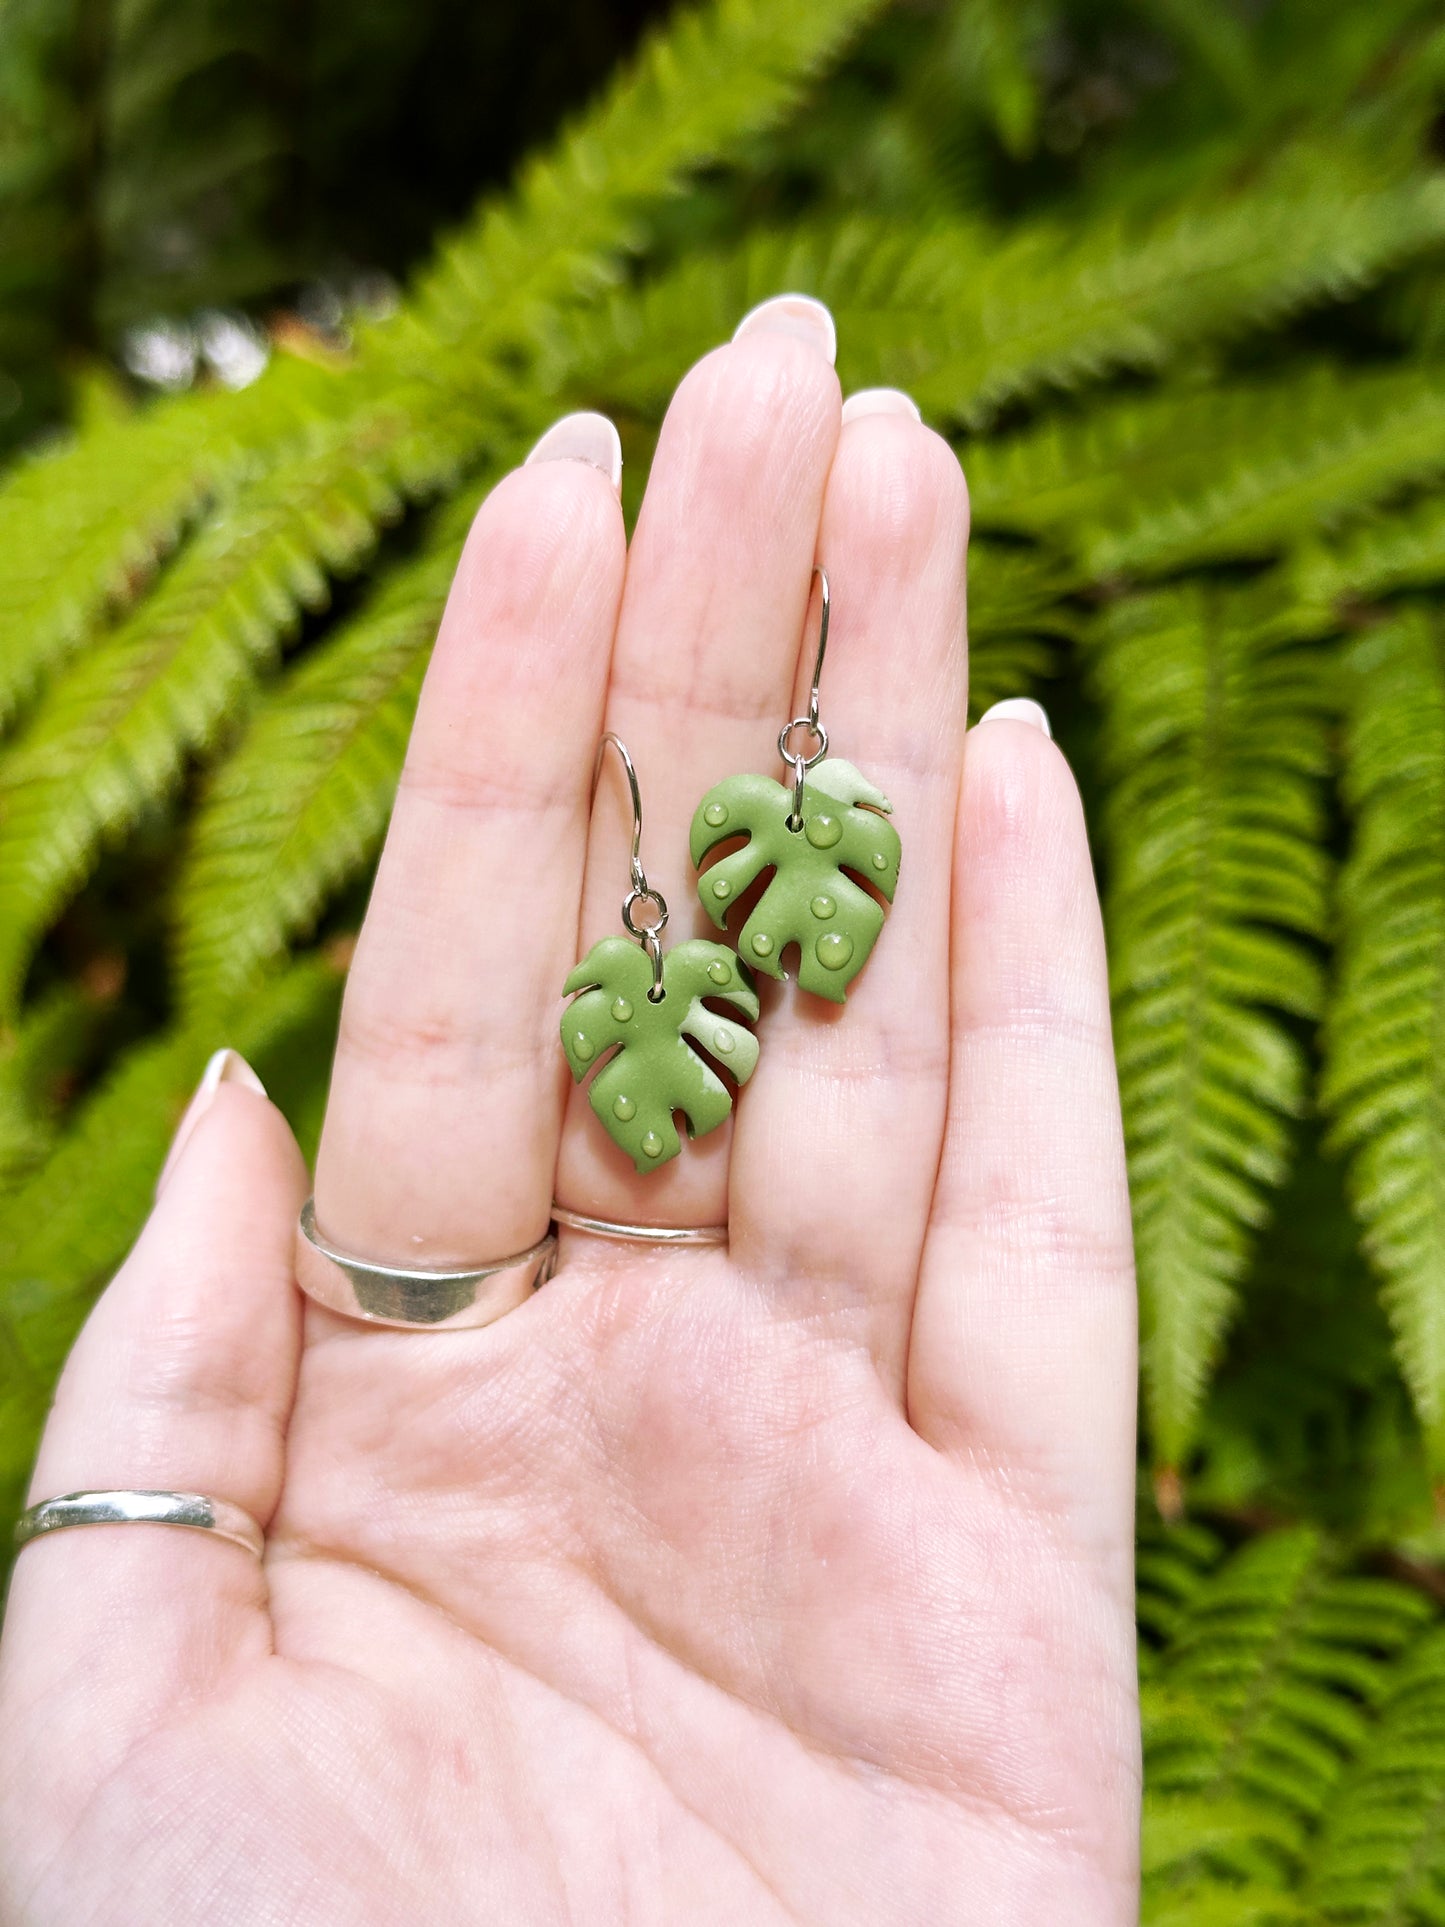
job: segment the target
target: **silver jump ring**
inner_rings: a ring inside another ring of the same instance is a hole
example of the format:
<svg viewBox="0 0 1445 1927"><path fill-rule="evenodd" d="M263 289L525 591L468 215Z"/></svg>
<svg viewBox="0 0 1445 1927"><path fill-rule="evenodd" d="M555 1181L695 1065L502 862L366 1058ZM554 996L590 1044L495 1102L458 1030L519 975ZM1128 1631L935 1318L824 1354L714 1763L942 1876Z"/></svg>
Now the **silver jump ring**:
<svg viewBox="0 0 1445 1927"><path fill-rule="evenodd" d="M661 893L644 884L640 887L634 887L624 900L622 908L622 921L627 932L639 941L644 941L649 934L658 935L665 929L669 918L668 906ZM656 912L656 919L652 924L638 925L634 916L635 907L640 904L651 904Z"/></svg>
<svg viewBox="0 0 1445 1927"><path fill-rule="evenodd" d="M13 1533L17 1550L37 1539L71 1527L139 1523L160 1524L206 1532L235 1544L259 1559L264 1552L264 1536L256 1520L238 1505L202 1494L166 1490L118 1489L77 1491L36 1503L22 1514Z"/></svg>
<svg viewBox="0 0 1445 1927"><path fill-rule="evenodd" d="M523 1303L554 1274L557 1238L550 1232L527 1250L478 1266L450 1271L386 1266L340 1250L323 1239L317 1229L313 1199L308 1199L300 1214L295 1250L296 1281L307 1295L332 1310L374 1325L454 1330L482 1327Z"/></svg>
<svg viewBox="0 0 1445 1927"><path fill-rule="evenodd" d="M778 742L779 754L784 761L791 764L801 763L804 768L811 768L827 754L829 738L826 728L814 717L799 716L787 723L779 733ZM818 745L811 754L805 757L788 745L793 730L809 730Z"/></svg>

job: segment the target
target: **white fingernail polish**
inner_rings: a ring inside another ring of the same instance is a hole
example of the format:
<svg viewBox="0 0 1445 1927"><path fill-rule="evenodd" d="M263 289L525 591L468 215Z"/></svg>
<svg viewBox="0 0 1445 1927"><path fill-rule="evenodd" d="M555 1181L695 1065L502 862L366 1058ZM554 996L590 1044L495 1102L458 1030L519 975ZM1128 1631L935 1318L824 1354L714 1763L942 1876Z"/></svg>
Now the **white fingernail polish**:
<svg viewBox="0 0 1445 1927"><path fill-rule="evenodd" d="M229 1048L222 1048L213 1054L177 1128L157 1183L157 1194L161 1190L185 1145L210 1106L222 1084L235 1084L265 1097L265 1088L255 1071L239 1053Z"/></svg>
<svg viewBox="0 0 1445 1927"><path fill-rule="evenodd" d="M1026 698L1010 698L992 705L979 719L979 725L991 720L1011 720L1024 723L1040 730L1047 737L1052 739L1052 731L1048 716L1043 706L1034 700Z"/></svg>
<svg viewBox="0 0 1445 1927"><path fill-rule="evenodd" d="M911 417L916 422L922 420L920 408L904 391L894 388L881 387L861 390L849 396L843 403L841 417L844 424L865 416L889 414Z"/></svg>
<svg viewBox="0 0 1445 1927"><path fill-rule="evenodd" d="M543 434L525 459L527 465L553 460L580 460L607 474L614 491L620 489L623 461L620 437L614 423L607 416L591 411L580 411L562 417Z"/></svg>
<svg viewBox="0 0 1445 1927"><path fill-rule="evenodd" d="M820 300L801 294L785 294L773 297L750 310L737 325L733 339L769 332L785 333L804 340L819 352L832 365L836 360L837 339L835 323L829 310Z"/></svg>

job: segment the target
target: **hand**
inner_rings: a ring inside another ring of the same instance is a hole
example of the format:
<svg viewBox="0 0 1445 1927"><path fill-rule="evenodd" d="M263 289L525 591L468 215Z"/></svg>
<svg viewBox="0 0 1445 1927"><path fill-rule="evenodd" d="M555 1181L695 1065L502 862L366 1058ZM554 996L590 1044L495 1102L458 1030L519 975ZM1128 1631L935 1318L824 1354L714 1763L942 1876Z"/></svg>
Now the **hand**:
<svg viewBox="0 0 1445 1927"><path fill-rule="evenodd" d="M151 1526L60 1532L19 1557L0 1660L0 1916L14 1923L659 1923L1124 1927L1135 1915L1138 1777L1132 1610L1134 1296L1102 938L1080 806L1064 760L1039 727L999 718L964 736L966 487L953 453L894 398L841 422L825 316L797 301L767 308L686 377L669 412L629 556L605 422L569 417L480 508L446 612L346 1000L316 1184L318 1220L333 1242L388 1262L455 1266L527 1247L559 1201L612 1220L730 1225L730 1248L667 1250L565 1233L557 1278L490 1328L460 1334L374 1329L306 1308L292 1286L293 1223L308 1183L289 1132L240 1066L188 1114L150 1222L74 1348L41 1451L32 1498L87 1486L167 1486L228 1497L267 1525L266 1563L209 1536ZM760 1063L732 1122L639 1180L568 1084L557 1035L566 972L616 921L626 878L626 793L611 765L589 810L599 732L621 733L643 781L646 863L684 937L696 922L686 832L696 798L725 774L779 771L774 738L807 684L814 556L829 568L834 612L822 703L834 746L890 795L905 854L896 906L844 1009L766 993Z"/></svg>

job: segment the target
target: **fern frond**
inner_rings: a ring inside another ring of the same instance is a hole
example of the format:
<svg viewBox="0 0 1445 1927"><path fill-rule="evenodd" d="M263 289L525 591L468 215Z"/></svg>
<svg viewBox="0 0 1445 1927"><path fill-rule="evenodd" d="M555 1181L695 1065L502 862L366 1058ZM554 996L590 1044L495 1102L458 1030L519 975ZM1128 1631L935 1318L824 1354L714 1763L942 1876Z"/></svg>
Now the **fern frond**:
<svg viewBox="0 0 1445 1927"><path fill-rule="evenodd" d="M1220 1562L1224 1548L1216 1533L1194 1521L1161 1528L1156 1522L1145 1518L1142 1522L1136 1552L1136 1616L1141 1636L1141 1672L1149 1669L1156 1651L1174 1640L1203 1583Z"/></svg>
<svg viewBox="0 0 1445 1927"><path fill-rule="evenodd" d="M1349 702L1344 788L1355 821L1352 848L1342 876L1339 982L1329 1015L1323 1098L1334 1119L1335 1141L1350 1153L1350 1188L1369 1256L1381 1274L1400 1363L1422 1421L1437 1477L1445 1472L1445 636L1435 615L1410 609L1354 642L1348 660Z"/></svg>
<svg viewBox="0 0 1445 1927"><path fill-rule="evenodd" d="M404 412L368 420L275 468L264 480L217 510L141 610L55 683L0 768L0 1009L15 1004L35 940L89 869L103 838L116 838L173 788L188 753L206 749L303 609L325 603L328 577L355 566L373 545L379 523L400 505L381 455L412 422Z"/></svg>
<svg viewBox="0 0 1445 1927"><path fill-rule="evenodd" d="M704 164L729 158L795 106L808 83L883 4L878 0L715 0L708 6L677 11L646 43L616 86L564 134L554 150L526 165L509 197L487 204L468 229L448 244L418 286L403 328L373 338L391 356L430 358L438 343L465 343L483 317L493 350L530 352L555 324L554 304L595 295L615 277L618 258L640 247L645 231L638 217Z"/></svg>
<svg viewBox="0 0 1445 1927"><path fill-rule="evenodd" d="M1122 369L1159 369L1186 348L1226 338L1370 282L1445 237L1445 181L1349 191L1323 160L1302 183L1295 166L1233 200L1191 203L1149 223L1116 215L1067 228L1045 220L1000 235L979 222L909 227L861 218L751 234L733 250L689 257L635 291L616 295L584 324L594 348L566 347L560 357L617 407L656 417L684 368L730 331L738 315L780 285L805 289L828 302L838 319L842 370L850 387L885 381L907 386L931 420L981 427L1005 404L1047 389L1070 390Z"/></svg>
<svg viewBox="0 0 1445 1927"><path fill-rule="evenodd" d="M1141 1927L1319 1927L1315 1918L1291 1895L1270 1889L1267 1885L1256 1886L1212 1882L1178 1890L1169 1890L1162 1896L1146 1893Z"/></svg>
<svg viewBox="0 0 1445 1927"><path fill-rule="evenodd" d="M1303 1058L1282 1017L1313 1017L1321 1006L1321 974L1309 941L1324 934L1326 879L1320 782L1326 763L1327 698L1315 655L1279 638L1270 607L1254 597L1194 585L1121 603L1104 619L1090 648L1092 676L1105 710L1104 741L1113 787L1107 811L1108 899L1117 1048L1129 1156L1141 1296L1146 1400L1155 1454L1176 1468L1192 1440L1201 1400L1257 1229L1290 1163L1289 1125L1305 1095Z"/></svg>
<svg viewBox="0 0 1445 1927"><path fill-rule="evenodd" d="M978 525L1070 542L1091 576L1148 575L1225 560L1270 557L1314 528L1334 523L1408 487L1435 480L1445 469L1445 382L1433 370L1405 368L1362 377L1322 367L1284 381L1212 388L1169 388L1071 418L1059 418L1005 442L982 446L970 456Z"/></svg>
<svg viewBox="0 0 1445 1927"><path fill-rule="evenodd" d="M84 1102L70 1128L40 1169L0 1201L0 1430L0 1487L24 1474L56 1374L98 1285L117 1266L148 1212L169 1139L220 1031L209 1025L176 1029L131 1050L96 1093ZM224 1033L277 1090L285 1086L284 1065L302 1042L317 1032L328 1046L333 1035L341 976L326 957L311 957L266 985L244 1005L226 1013Z"/></svg>
<svg viewBox="0 0 1445 1927"><path fill-rule="evenodd" d="M1395 1673L1377 1725L1327 1811L1306 1894L1314 1907L1313 1918L1340 1923L1434 1923L1445 1919L1445 1633L1437 1631L1421 1641Z"/></svg>
<svg viewBox="0 0 1445 1927"><path fill-rule="evenodd" d="M385 832L421 680L470 517L471 491L444 515L424 554L391 574L372 597L263 699L237 752L221 767L196 821L181 887L176 965L183 1006L194 1012L236 997L314 925L327 899L374 858Z"/></svg>
<svg viewBox="0 0 1445 1927"><path fill-rule="evenodd" d="M1369 1729L1370 1711L1385 1694L1392 1658L1410 1645L1434 1615L1430 1602L1410 1587L1339 1571L1332 1550L1310 1531L1294 1530L1265 1535L1247 1545L1199 1584L1156 1678L1146 1686L1146 1867L1157 1898L1181 1889L1199 1906L1212 1885L1228 1892L1260 1885L1287 1891L1303 1865L1314 1829Z"/></svg>
<svg viewBox="0 0 1445 1927"><path fill-rule="evenodd" d="M971 721L999 699L1028 692L1058 668L1061 645L1079 640L1084 618L1069 599L1077 584L1077 572L1067 561L1042 548L990 543L982 539L970 543L968 566L969 705Z"/></svg>
<svg viewBox="0 0 1445 1927"><path fill-rule="evenodd" d="M1343 603L1374 600L1412 589L1428 587L1445 580L1445 496L1433 494L1406 508L1369 519L1334 542L1315 540L1302 546L1290 562L1291 579L1299 600L1329 609Z"/></svg>
<svg viewBox="0 0 1445 1927"><path fill-rule="evenodd" d="M324 369L288 359L249 391L201 391L161 402L133 416L109 414L60 447L18 464L0 488L0 731L49 674L88 638L106 615L131 606L207 499L255 465L261 447L286 448L308 433L333 396L337 380Z"/></svg>
<svg viewBox="0 0 1445 1927"><path fill-rule="evenodd" d="M87 1053L104 1010L104 1001L81 984L61 983L34 1004L12 1031L0 1031L0 1189L12 1184L43 1157L53 1141L65 1081Z"/></svg>

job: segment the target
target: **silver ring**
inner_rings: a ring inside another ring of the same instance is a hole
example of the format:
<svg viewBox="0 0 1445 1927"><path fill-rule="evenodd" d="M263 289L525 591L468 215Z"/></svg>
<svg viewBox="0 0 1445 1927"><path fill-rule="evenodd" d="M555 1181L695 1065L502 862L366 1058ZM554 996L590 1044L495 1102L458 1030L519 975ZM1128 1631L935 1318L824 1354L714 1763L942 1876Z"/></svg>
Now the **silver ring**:
<svg viewBox="0 0 1445 1927"><path fill-rule="evenodd" d="M43 1536L71 1527L139 1523L167 1525L207 1532L233 1543L260 1559L264 1546L263 1532L253 1517L239 1506L201 1494L165 1490L119 1489L72 1492L39 1502L24 1512L15 1526L14 1541L17 1550Z"/></svg>
<svg viewBox="0 0 1445 1927"><path fill-rule="evenodd" d="M412 1269L386 1266L339 1250L325 1241L317 1231L313 1199L308 1199L300 1214L295 1259L297 1282L306 1294L329 1309L374 1325L455 1330L482 1327L525 1302L555 1271L557 1240L551 1231L527 1250L482 1265L458 1270Z"/></svg>
<svg viewBox="0 0 1445 1927"><path fill-rule="evenodd" d="M615 1241L646 1242L676 1246L711 1246L726 1245L728 1241L728 1225L692 1227L671 1227L628 1224L603 1220L565 1209L553 1202L552 1217L556 1224Z"/></svg>

